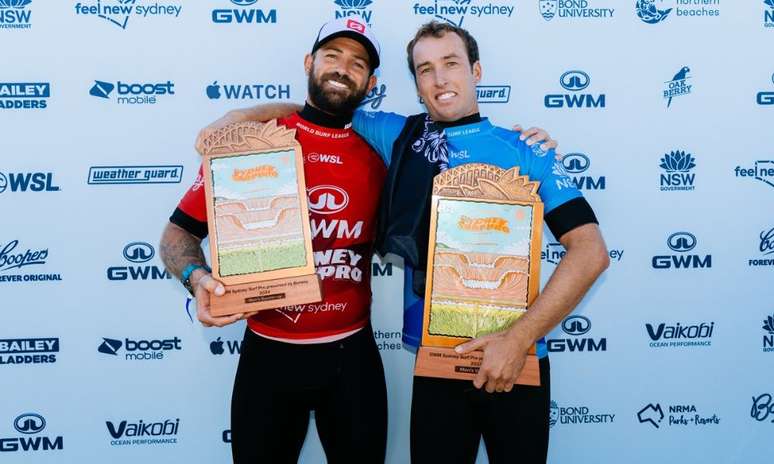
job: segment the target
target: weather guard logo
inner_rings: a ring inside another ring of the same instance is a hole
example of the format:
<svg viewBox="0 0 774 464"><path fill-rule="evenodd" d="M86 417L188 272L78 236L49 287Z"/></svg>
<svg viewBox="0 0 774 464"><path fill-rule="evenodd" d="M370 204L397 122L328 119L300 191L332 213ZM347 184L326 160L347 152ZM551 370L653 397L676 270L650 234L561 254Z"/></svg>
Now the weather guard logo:
<svg viewBox="0 0 774 464"><path fill-rule="evenodd" d="M577 70L572 70L566 72L561 75L559 80L561 87L568 91L574 93L562 94L549 94L544 96L544 104L546 108L606 108L606 94L601 94L597 95L578 93L590 86L590 77L587 73Z"/></svg>
<svg viewBox="0 0 774 464"><path fill-rule="evenodd" d="M571 352L594 351L607 351L607 342L606 338L592 339L594 338L567 338L565 339L547 339L547 347L549 352L562 352L567 351ZM561 325L562 331L573 337L579 337L588 333L591 329L591 322L589 318L578 315L573 315L566 318Z"/></svg>
<svg viewBox="0 0 774 464"><path fill-rule="evenodd" d="M667 108L669 108L674 97L687 95L691 93L692 86L686 82L689 78L688 74L690 71L690 67L684 66L675 74L671 80L665 82L665 89L663 92L663 98L667 100Z"/></svg>
<svg viewBox="0 0 774 464"><path fill-rule="evenodd" d="M104 20L122 29L126 29L129 19L134 17L142 19L146 19L152 17L173 17L178 18L182 10L182 6L178 4L162 4L155 2L150 5L143 5L143 0L96 0L96 2L83 3L79 2L75 4L75 15L95 16Z"/></svg>
<svg viewBox="0 0 774 464"><path fill-rule="evenodd" d="M720 12L719 8L712 8L711 6L720 6L720 0L636 0L635 7L637 16L644 22L648 24L656 24L665 21L674 10L673 16L678 17L689 17L693 18L714 17L720 16Z"/></svg>
<svg viewBox="0 0 774 464"><path fill-rule="evenodd" d="M575 425L582 424L602 424L613 423L615 418L615 414L605 413L591 413L589 406L581 406L559 407L557 403L552 400L550 404L550 410L549 423L551 428L558 423Z"/></svg>
<svg viewBox="0 0 774 464"><path fill-rule="evenodd" d="M747 177L756 179L774 188L774 160L759 160L755 162L754 167L748 168L744 168L737 165L734 170L736 177Z"/></svg>
<svg viewBox="0 0 774 464"><path fill-rule="evenodd" d="M694 191L695 173L691 172L696 165L694 157L689 153L677 150L664 155L660 160L659 167L666 172L660 174L660 191Z"/></svg>
<svg viewBox="0 0 774 464"><path fill-rule="evenodd" d="M18 273L29 266L34 266L45 265L48 257L48 249L34 250L28 248L24 253L17 249L19 240L13 240L3 246L0 242L0 283L7 282L17 283L26 282L61 281L62 279L61 275L57 273L43 273L21 274ZM16 273L10 273L14 270Z"/></svg>
<svg viewBox="0 0 774 464"><path fill-rule="evenodd" d="M260 24L271 23L273 24L277 22L277 9L272 9L268 10L249 8L245 8L256 3L258 0L231 0L231 3L241 8L219 9L212 10L211 15L212 22L218 24L229 24L233 23L244 24Z"/></svg>
<svg viewBox="0 0 774 464"><path fill-rule="evenodd" d="M647 333L651 340L649 346L652 348L677 348L707 346L711 346L711 339L713 335L714 327L714 322L704 322L696 324L682 324L678 321L675 325L663 323L655 325L649 323L645 324Z"/></svg>
<svg viewBox="0 0 774 464"><path fill-rule="evenodd" d="M164 269L154 265L150 265L138 266L150 261L155 255L155 251L152 245L145 242L131 242L124 247L122 255L129 263L136 264L136 266L115 266L107 268L107 278L112 281L141 280L156 280L171 279L171 275Z"/></svg>
<svg viewBox="0 0 774 464"><path fill-rule="evenodd" d="M507 4L497 4L493 3L479 4L477 0L424 0L413 4L413 10L414 14L420 16L430 16L437 20L443 21L457 26L462 27L466 16L472 16L478 18L491 16L496 17L505 17L510 18L514 11L515 7Z"/></svg>
<svg viewBox="0 0 774 464"><path fill-rule="evenodd" d="M104 81L94 80L95 84L89 89L89 94L92 96L109 100L114 89L117 90L116 95L116 103L130 105L156 104L159 100L156 98L163 95L175 95L174 84L171 80L164 83L126 83L119 81L115 84Z"/></svg>
<svg viewBox="0 0 774 464"><path fill-rule="evenodd" d="M110 444L113 446L136 446L161 445L176 444L181 419L177 418L154 422L149 422L141 420L134 422L123 420L117 423L110 421L105 421L108 432L112 438Z"/></svg>
<svg viewBox="0 0 774 464"><path fill-rule="evenodd" d="M56 355L59 351L59 338L23 338L21 339L0 339L0 366L11 364L31 364L56 363Z"/></svg>
<svg viewBox="0 0 774 464"><path fill-rule="evenodd" d="M708 254L703 257L697 255L681 254L679 255L666 255L654 256L652 259L652 265L653 269L687 269L712 268L712 256ZM670 235L667 240L668 247L673 251L680 253L686 253L694 249L697 244L697 239L693 234L686 232L677 232Z"/></svg>
<svg viewBox="0 0 774 464"><path fill-rule="evenodd" d="M334 2L339 8L335 13L335 17L336 19L354 16L358 17L364 21L370 26L372 25L371 19L373 12L369 7L373 2L373 0L334 0Z"/></svg>
<svg viewBox="0 0 774 464"><path fill-rule="evenodd" d="M38 435L46 428L47 423L42 415L34 413L26 413L18 416L14 419L13 424L14 429L19 433L23 435L29 435L26 437L16 437L0 438L0 452L15 452L44 451L63 450L63 436L57 436L52 439L50 436L42 436Z"/></svg>
<svg viewBox="0 0 774 464"><path fill-rule="evenodd" d="M608 8L592 7L590 6L596 4L596 0L539 0L538 3L540 13L547 22L551 20L556 16L570 20L589 19L606 19L614 17L615 8Z"/></svg>
<svg viewBox="0 0 774 464"><path fill-rule="evenodd" d="M659 403L654 404L650 403L637 412L637 418L641 424L649 424L658 430L663 425L675 427L704 426L718 425L720 420L716 414L701 416L695 404L682 404L668 405L667 411L669 416L665 416L664 409ZM668 419L666 424L662 423L665 417Z"/></svg>
<svg viewBox="0 0 774 464"><path fill-rule="evenodd" d="M508 103L510 98L511 89L511 85L480 85L476 87L477 99L478 103Z"/></svg>
<svg viewBox="0 0 774 464"><path fill-rule="evenodd" d="M212 100L221 99L225 93L225 99L232 100L264 100L287 99L291 99L290 84L218 84L218 80L214 82L206 87L205 92L208 98Z"/></svg>
<svg viewBox="0 0 774 464"><path fill-rule="evenodd" d="M181 338L175 337L171 339L155 340L132 340L126 337L123 342L117 339L103 338L101 343L97 349L98 352L107 355L118 356L123 345L125 352L125 360L160 360L164 358L164 351L181 351Z"/></svg>
<svg viewBox="0 0 774 464"><path fill-rule="evenodd" d="M30 4L32 0L0 0L0 29L31 29L31 10L26 8Z"/></svg>
<svg viewBox="0 0 774 464"><path fill-rule="evenodd" d="M0 82L0 108L5 109L43 109L47 108L47 99L50 98L50 83L42 82L33 83L17 82Z"/></svg>
<svg viewBox="0 0 774 464"><path fill-rule="evenodd" d="M166 166L161 165L159 166L95 166L90 168L87 183L91 185L120 184L168 184L181 183L183 171L183 166L179 165Z"/></svg>

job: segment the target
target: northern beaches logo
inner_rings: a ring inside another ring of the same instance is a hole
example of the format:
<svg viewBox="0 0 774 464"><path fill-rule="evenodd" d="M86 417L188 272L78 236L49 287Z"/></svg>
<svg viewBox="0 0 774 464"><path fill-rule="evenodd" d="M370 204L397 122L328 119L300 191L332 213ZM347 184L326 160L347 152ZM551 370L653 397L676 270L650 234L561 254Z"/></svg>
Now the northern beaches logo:
<svg viewBox="0 0 774 464"><path fill-rule="evenodd" d="M663 22L672 17L698 19L703 19L717 17L721 15L720 6L721 0L636 0L635 7L636 14L645 24L657 24Z"/></svg>

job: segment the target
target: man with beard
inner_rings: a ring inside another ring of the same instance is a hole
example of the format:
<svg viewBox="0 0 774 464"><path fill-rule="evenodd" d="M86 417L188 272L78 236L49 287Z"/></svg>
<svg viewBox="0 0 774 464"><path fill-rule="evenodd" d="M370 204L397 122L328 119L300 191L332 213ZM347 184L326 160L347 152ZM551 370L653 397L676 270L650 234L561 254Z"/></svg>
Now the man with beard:
<svg viewBox="0 0 774 464"><path fill-rule="evenodd" d="M319 32L311 53L305 56L304 64L308 79L307 103L300 112L278 119L278 123L294 130L305 155L304 170L307 187L347 192L343 209L327 210L325 202L309 202L315 260L324 295L322 302L215 318L209 312L210 294L223 295L224 287L211 276L199 243L207 234L206 209L201 172L172 215L160 242L161 256L168 270L179 278L197 300L197 317L203 325L220 327L246 317L248 322L233 389L231 409L232 455L236 464L297 462L307 430L311 410L315 411L316 427L329 463L376 463L384 461L387 423L386 389L382 362L369 323L371 296L370 279L376 212L386 169L384 160L351 130L351 118L356 107L377 82L373 72L379 65L379 44L367 26L355 19L342 19L325 24ZM328 262L325 256L346 256L346 263ZM331 155L329 163L314 155L319 153ZM349 272L337 272L342 264ZM329 273L332 263L337 271Z"/></svg>

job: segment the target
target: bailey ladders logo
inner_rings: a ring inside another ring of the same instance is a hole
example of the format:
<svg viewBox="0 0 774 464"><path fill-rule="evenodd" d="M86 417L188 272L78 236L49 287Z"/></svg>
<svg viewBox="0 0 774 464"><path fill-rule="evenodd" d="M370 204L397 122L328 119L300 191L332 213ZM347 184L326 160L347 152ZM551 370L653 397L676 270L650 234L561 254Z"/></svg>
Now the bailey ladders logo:
<svg viewBox="0 0 774 464"><path fill-rule="evenodd" d="M571 20L606 19L614 18L615 8L603 7L599 6L599 0L538 0L539 12L546 21L550 21L555 17Z"/></svg>
<svg viewBox="0 0 774 464"><path fill-rule="evenodd" d="M672 78L671 80L665 82L665 89L663 92L663 98L667 100L667 108L669 108L674 97L683 96L687 95L691 93L692 86L686 82L691 77L687 75L690 71L690 68L684 65Z"/></svg>
<svg viewBox="0 0 774 464"><path fill-rule="evenodd" d="M32 0L0 0L0 29L31 29L31 10L27 8L31 3Z"/></svg>
<svg viewBox="0 0 774 464"><path fill-rule="evenodd" d="M0 82L0 109L15 109L22 110L45 109L48 105L48 100L51 95L51 87L50 83L44 82Z"/></svg>
<svg viewBox="0 0 774 464"><path fill-rule="evenodd" d="M55 363L57 359L56 356L60 349L60 343L59 338L20 338L18 339L0 339L0 366L6 365L37 364Z"/></svg>
<svg viewBox="0 0 774 464"><path fill-rule="evenodd" d="M433 19L449 23L457 26L462 27L466 17L474 17L479 19L490 17L500 17L511 18L516 8L508 2L480 4L475 0L423 0L413 4L413 13L418 16L427 16Z"/></svg>
<svg viewBox="0 0 774 464"><path fill-rule="evenodd" d="M181 4L175 3L163 3L155 2L151 4L145 5L143 0L96 0L96 2L79 2L74 5L76 16L93 16L101 19L123 30L127 28L130 18L145 19L163 17L168 17L179 18L182 8Z"/></svg>

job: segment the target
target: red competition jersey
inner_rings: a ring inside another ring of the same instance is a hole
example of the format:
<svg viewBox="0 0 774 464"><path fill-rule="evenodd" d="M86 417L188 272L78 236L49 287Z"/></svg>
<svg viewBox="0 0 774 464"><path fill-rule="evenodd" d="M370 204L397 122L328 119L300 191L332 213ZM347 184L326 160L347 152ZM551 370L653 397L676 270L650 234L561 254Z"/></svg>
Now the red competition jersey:
<svg viewBox="0 0 774 464"><path fill-rule="evenodd" d="M318 303L285 307L262 311L248 320L249 327L256 333L270 337L301 340L333 336L364 327L369 319L371 298L370 280L377 206L387 169L380 156L360 137L350 129L333 129L313 124L295 114L277 121L296 132L296 138L303 149L305 178L306 182L315 266L322 283L323 300ZM178 209L198 222L206 222L206 203L200 167L199 176L180 201Z"/></svg>

